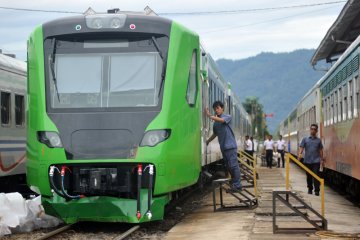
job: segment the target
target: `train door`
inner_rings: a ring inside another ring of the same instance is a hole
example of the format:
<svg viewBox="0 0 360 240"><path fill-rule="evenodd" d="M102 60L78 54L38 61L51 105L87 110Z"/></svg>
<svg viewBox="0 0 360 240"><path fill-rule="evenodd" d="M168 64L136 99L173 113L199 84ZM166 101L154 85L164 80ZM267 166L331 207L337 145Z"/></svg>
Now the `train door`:
<svg viewBox="0 0 360 240"><path fill-rule="evenodd" d="M208 58L204 50L202 48L201 50L201 65L200 63L201 71L200 77L201 81L201 86L202 108L202 112L199 114L202 114L201 132L202 148L202 166L206 165L208 161L207 160L207 148L206 141L209 136L210 130L210 120L207 116L205 112L206 107L210 108L210 98L209 93L210 85L209 87L208 66Z"/></svg>

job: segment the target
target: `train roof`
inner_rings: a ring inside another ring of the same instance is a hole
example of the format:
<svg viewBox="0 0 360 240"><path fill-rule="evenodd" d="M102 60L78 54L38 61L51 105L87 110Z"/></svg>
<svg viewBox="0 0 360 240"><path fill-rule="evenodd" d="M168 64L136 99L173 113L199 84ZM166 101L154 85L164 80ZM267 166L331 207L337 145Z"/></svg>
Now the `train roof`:
<svg viewBox="0 0 360 240"><path fill-rule="evenodd" d="M293 111L297 109L300 103L317 88L327 79L344 60L349 55L360 45L360 34L356 39L346 50L337 61L324 76L320 78L312 88L302 97L300 101L298 101L294 108L292 108L291 112L287 115L286 119L290 116Z"/></svg>
<svg viewBox="0 0 360 240"><path fill-rule="evenodd" d="M356 39L346 50L336 62L330 69L317 83L317 85L321 85L323 81L325 81L335 70L355 49L359 47L360 43L360 34Z"/></svg>
<svg viewBox="0 0 360 240"><path fill-rule="evenodd" d="M27 68L25 62L15 58L7 56L3 54L0 54L0 69L6 70L8 71L15 72L21 74L26 75Z"/></svg>
<svg viewBox="0 0 360 240"><path fill-rule="evenodd" d="M325 59L329 62L333 61L333 58L338 56L344 52L349 46L352 42L356 40L360 33L360 0L349 0L345 5L341 12L336 20L330 28L318 47L311 60L311 65L316 65L319 60Z"/></svg>

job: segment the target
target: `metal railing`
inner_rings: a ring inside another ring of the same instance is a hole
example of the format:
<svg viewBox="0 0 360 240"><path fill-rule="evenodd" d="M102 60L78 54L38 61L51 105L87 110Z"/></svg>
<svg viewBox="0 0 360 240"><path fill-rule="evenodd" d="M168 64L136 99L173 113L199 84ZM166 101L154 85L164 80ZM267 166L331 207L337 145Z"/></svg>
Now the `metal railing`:
<svg viewBox="0 0 360 240"><path fill-rule="evenodd" d="M250 155L244 151L242 150L241 150L237 153L239 153L239 159L238 157L239 162L252 172L253 184L254 190L254 194L256 198L258 198L257 181L257 174L256 167L257 163L256 158L256 154L255 157ZM248 160L250 164L247 163Z"/></svg>
<svg viewBox="0 0 360 240"><path fill-rule="evenodd" d="M321 204L321 213L322 217L325 217L325 205L324 186L324 179L321 178L313 172L302 163L294 157L289 153L287 153L286 156L286 190L289 190L290 185L289 181L290 167L290 160L294 162L312 176L318 181L320 182L320 186Z"/></svg>

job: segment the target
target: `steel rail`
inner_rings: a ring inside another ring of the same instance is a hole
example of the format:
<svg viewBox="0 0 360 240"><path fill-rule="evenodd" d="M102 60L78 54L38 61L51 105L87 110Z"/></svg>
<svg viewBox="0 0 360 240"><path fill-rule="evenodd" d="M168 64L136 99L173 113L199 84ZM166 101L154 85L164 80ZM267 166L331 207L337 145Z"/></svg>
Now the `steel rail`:
<svg viewBox="0 0 360 240"><path fill-rule="evenodd" d="M73 227L76 223L72 224L66 225L53 231L52 231L41 237L36 239L37 240L43 240L51 238L51 237L67 230Z"/></svg>
<svg viewBox="0 0 360 240"><path fill-rule="evenodd" d="M141 226L138 225L134 226L128 230L124 233L119 236L114 238L113 240L121 240L127 237L140 228L140 227Z"/></svg>

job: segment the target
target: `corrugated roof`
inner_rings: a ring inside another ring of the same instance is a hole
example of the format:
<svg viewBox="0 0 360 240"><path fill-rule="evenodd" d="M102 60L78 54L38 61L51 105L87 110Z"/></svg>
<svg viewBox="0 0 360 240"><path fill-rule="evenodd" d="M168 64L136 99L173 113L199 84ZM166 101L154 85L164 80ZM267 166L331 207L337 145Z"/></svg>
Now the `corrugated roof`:
<svg viewBox="0 0 360 240"><path fill-rule="evenodd" d="M332 61L334 57L341 55L360 34L360 0L349 0L345 5L340 14L336 20L330 28L317 49L311 60L311 64L315 66L318 61L325 59L328 63Z"/></svg>

